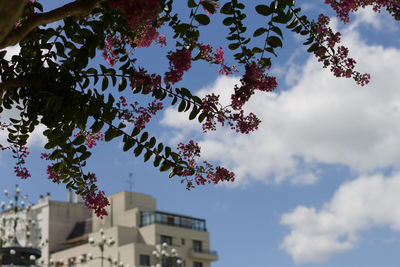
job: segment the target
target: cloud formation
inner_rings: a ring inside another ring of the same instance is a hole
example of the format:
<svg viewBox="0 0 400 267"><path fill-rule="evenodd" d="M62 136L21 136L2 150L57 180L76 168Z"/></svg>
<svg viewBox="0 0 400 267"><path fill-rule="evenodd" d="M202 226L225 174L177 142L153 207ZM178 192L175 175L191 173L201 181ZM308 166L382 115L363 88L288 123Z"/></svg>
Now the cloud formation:
<svg viewBox="0 0 400 267"><path fill-rule="evenodd" d="M355 247L359 239L360 232L367 230L373 227L378 227L389 226L392 230L400 231L400 210L393 206L400 201L399 189L400 191L400 172L387 179L381 175L366 176L362 176L353 181L345 183L338 189L329 202L325 203L319 211L312 207L299 206L292 211L281 216L281 224L288 226L292 229L284 239L281 245L282 249L292 256L293 260L297 263L315 262L326 261L334 254L346 251Z"/></svg>
<svg viewBox="0 0 400 267"><path fill-rule="evenodd" d="M200 142L204 157L210 160L217 160L237 173L239 184L256 180L268 183L287 181L296 184L311 184L317 181L322 172L319 164L340 164L348 167L357 173L363 173L389 166L399 167L400 150L396 149L400 146L400 126L398 122L400 118L400 77L397 73L400 59L400 49L367 44L360 34L357 27L362 23L357 21L343 32L343 42L350 48L351 56L357 59L357 69L361 72L369 72L372 77L371 83L365 87L357 86L353 80L336 78L311 56L300 69L292 63L288 66L286 78L291 86L281 93L256 94L247 105L247 110L255 113L261 118L262 124L257 132L246 136L238 135L227 129L221 129L200 137ZM174 109L168 109L163 120L164 124L177 129L180 138L196 131L200 132L200 126L186 120L188 114L178 114ZM238 82L239 77L219 77L215 83L201 90L201 94L208 92L220 93L224 99L228 99L233 91L233 84ZM361 18L364 24L371 22L368 14Z"/></svg>

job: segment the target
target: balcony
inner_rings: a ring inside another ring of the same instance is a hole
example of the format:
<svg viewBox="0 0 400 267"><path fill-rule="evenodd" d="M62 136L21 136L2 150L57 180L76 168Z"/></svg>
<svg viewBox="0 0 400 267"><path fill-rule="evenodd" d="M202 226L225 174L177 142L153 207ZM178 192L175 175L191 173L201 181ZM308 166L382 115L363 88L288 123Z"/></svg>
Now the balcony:
<svg viewBox="0 0 400 267"><path fill-rule="evenodd" d="M207 231L206 227L206 223L204 219L201 219L185 216L162 212L156 211L155 212L151 211L152 212L143 211L141 214L141 219L140 226L145 226L153 224L161 224L190 229L194 230L203 231Z"/></svg>
<svg viewBox="0 0 400 267"><path fill-rule="evenodd" d="M199 250L193 248L189 250L189 256L195 260L199 260L214 261L218 260L218 255L216 251L209 250L205 250L203 249L199 251Z"/></svg>

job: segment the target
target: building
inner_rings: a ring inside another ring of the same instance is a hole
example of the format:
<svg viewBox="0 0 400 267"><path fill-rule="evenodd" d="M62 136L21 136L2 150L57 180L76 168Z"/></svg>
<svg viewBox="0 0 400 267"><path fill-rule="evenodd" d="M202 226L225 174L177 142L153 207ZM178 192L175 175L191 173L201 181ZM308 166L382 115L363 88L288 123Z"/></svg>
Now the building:
<svg viewBox="0 0 400 267"><path fill-rule="evenodd" d="M205 220L187 216L158 211L156 205L156 199L148 195L132 192L123 191L108 197L111 205L107 208L109 215L101 219L97 217L83 205L82 201L78 196L72 202L72 194L69 193L67 202L54 201L48 196L39 200L38 204L32 206L31 213L38 226L35 235L40 236L42 240L47 240L46 244L42 243L42 256L38 263L45 266L89 266L93 267L124 266L159 266L168 267L172 266L191 267L210 267L212 262L218 259L216 252L210 250L210 241ZM103 245L103 252L99 247ZM109 247L109 243L115 243ZM103 244L99 246L99 242Z"/></svg>

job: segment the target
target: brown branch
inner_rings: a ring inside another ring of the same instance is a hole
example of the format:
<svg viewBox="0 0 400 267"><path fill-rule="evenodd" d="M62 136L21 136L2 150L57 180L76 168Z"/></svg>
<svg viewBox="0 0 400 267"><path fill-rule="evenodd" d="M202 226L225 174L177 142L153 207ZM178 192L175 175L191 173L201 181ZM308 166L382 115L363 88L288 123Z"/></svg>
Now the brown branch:
<svg viewBox="0 0 400 267"><path fill-rule="evenodd" d="M40 25L46 25L53 22L63 19L70 16L82 17L88 15L100 0L77 0L63 6L48 12L42 13L35 13L30 16L20 27L16 28L9 33L0 43L0 50L9 46L15 45L21 41L27 34L35 28Z"/></svg>

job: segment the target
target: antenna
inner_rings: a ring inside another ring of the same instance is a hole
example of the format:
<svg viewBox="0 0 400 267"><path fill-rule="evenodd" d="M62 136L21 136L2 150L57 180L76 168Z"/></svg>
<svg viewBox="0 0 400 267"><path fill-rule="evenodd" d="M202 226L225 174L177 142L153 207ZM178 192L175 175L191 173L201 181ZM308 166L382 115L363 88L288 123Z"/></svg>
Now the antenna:
<svg viewBox="0 0 400 267"><path fill-rule="evenodd" d="M128 181L127 179L126 182L129 186L129 191L132 192L133 188L135 183L133 179L133 173L129 173Z"/></svg>
<svg viewBox="0 0 400 267"><path fill-rule="evenodd" d="M132 195L134 183L133 177L133 173L129 173L128 178L129 179L125 181L128 183L129 187L129 203L132 204Z"/></svg>

